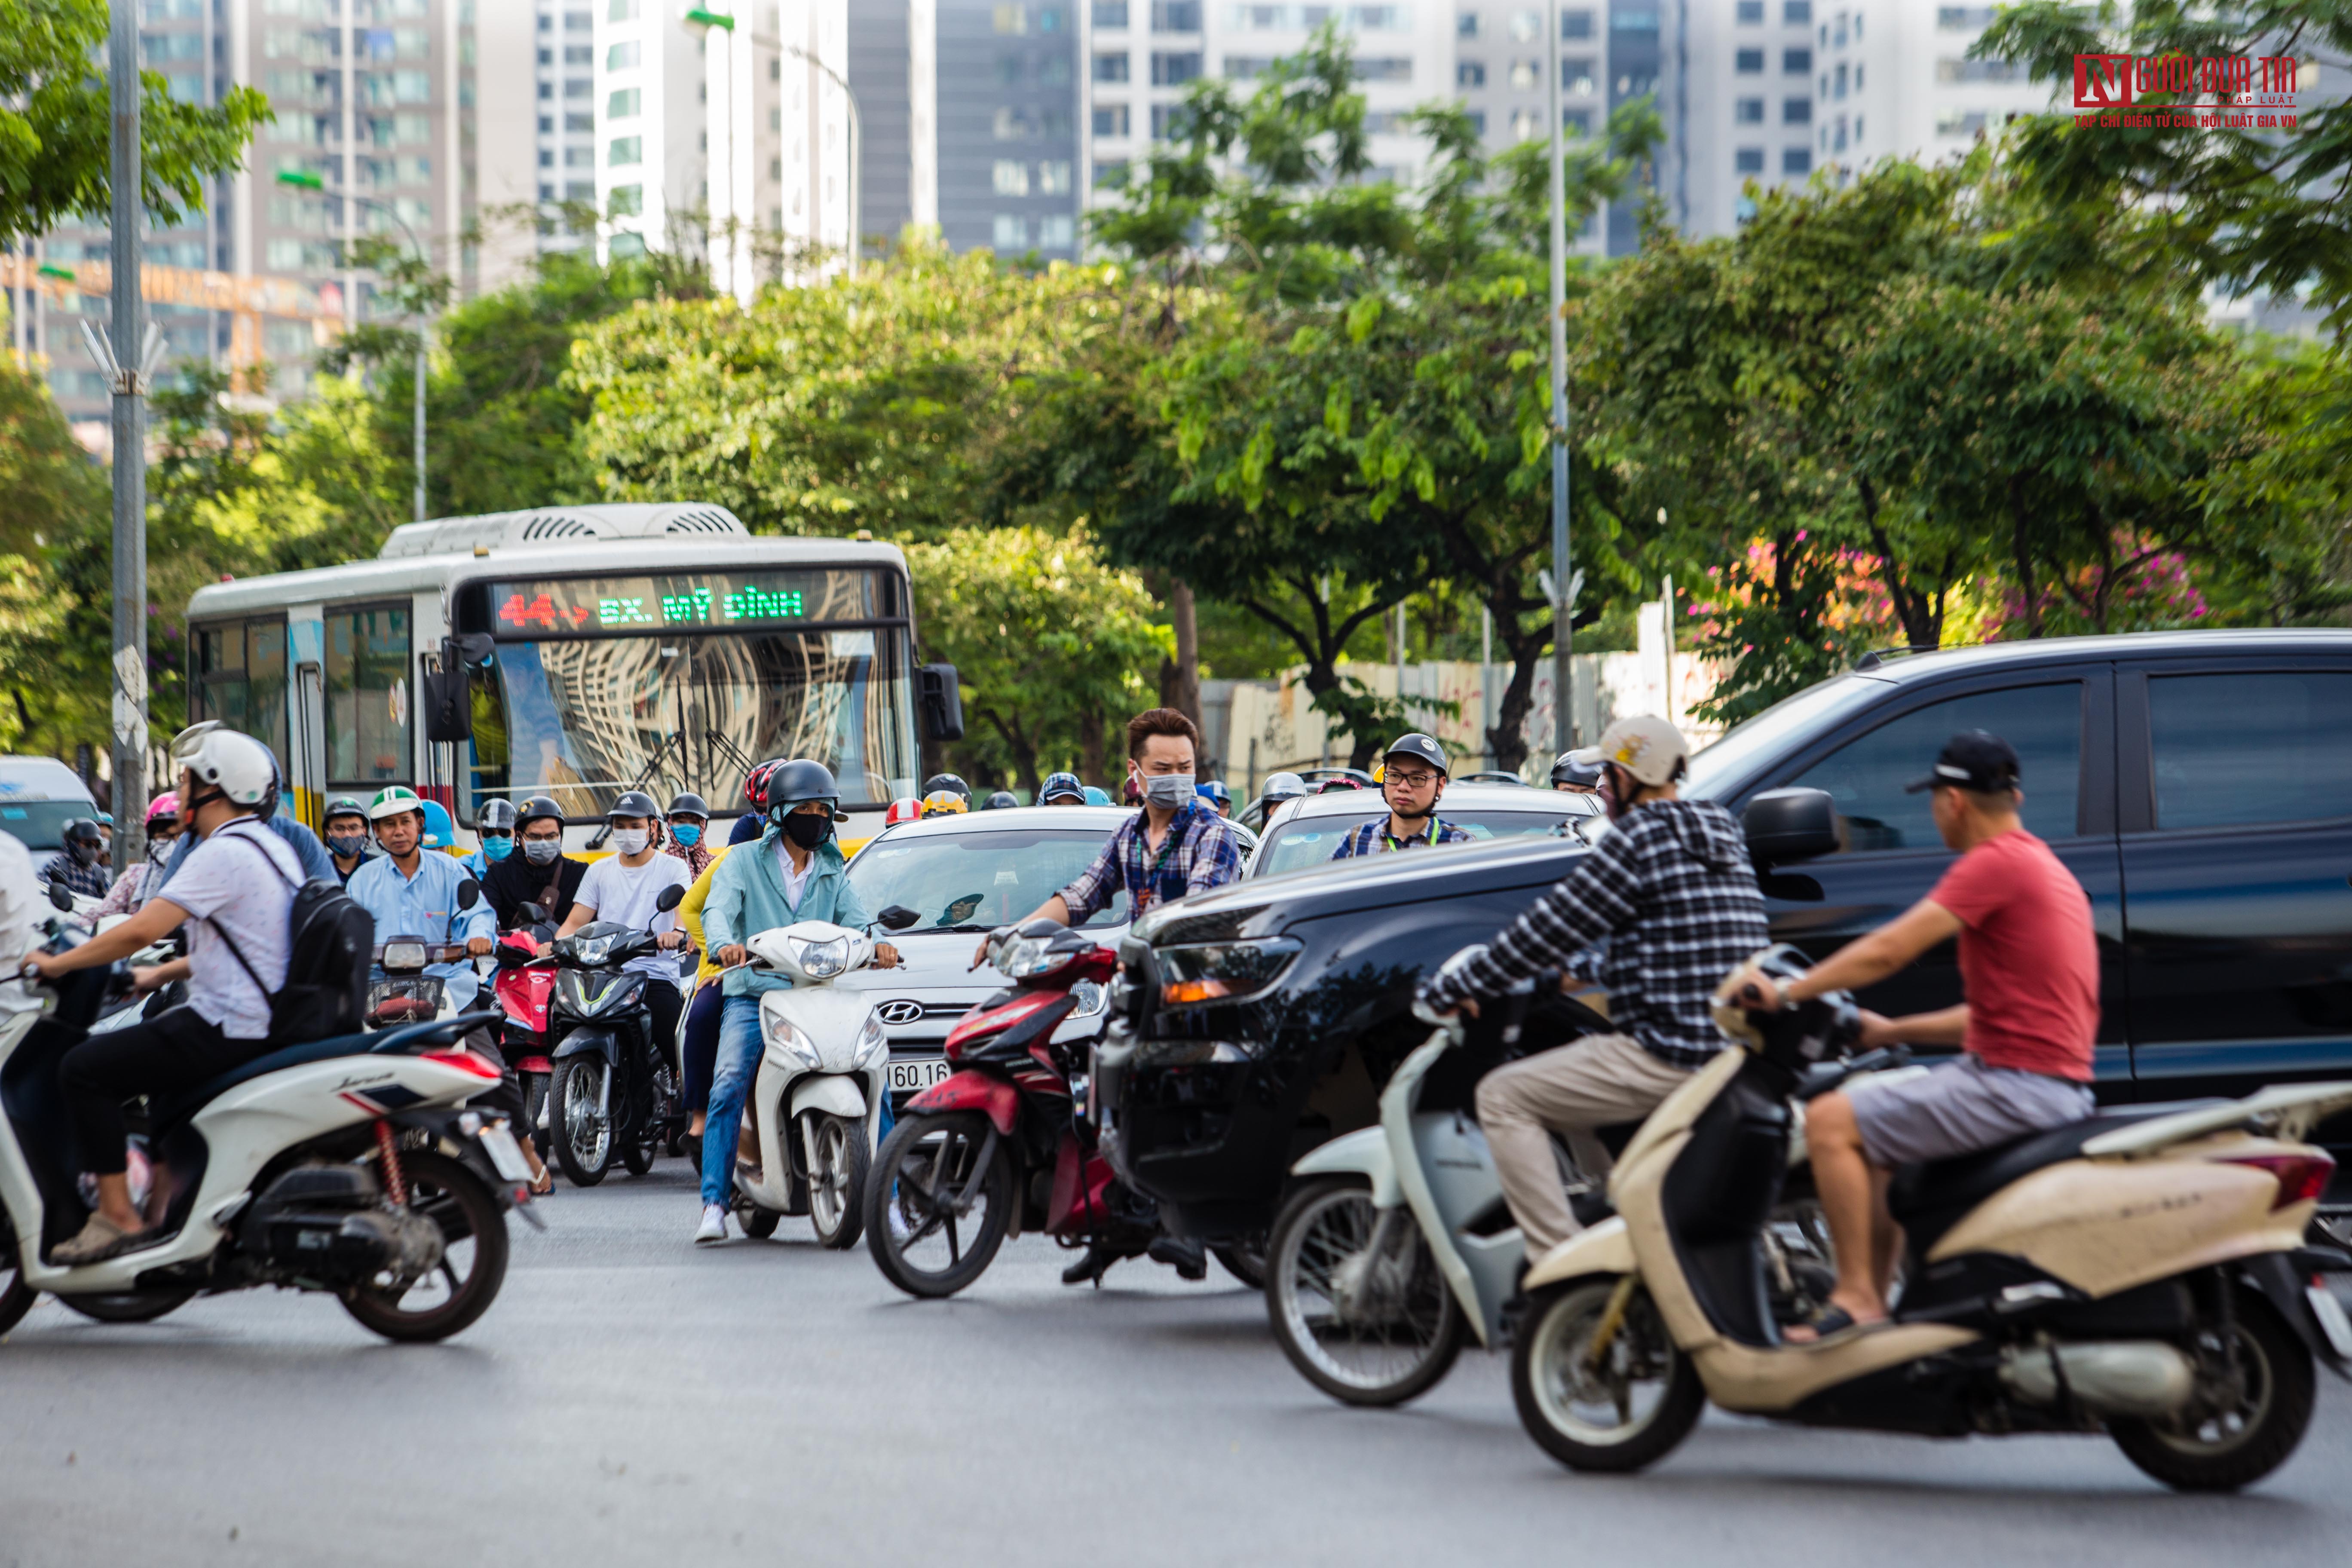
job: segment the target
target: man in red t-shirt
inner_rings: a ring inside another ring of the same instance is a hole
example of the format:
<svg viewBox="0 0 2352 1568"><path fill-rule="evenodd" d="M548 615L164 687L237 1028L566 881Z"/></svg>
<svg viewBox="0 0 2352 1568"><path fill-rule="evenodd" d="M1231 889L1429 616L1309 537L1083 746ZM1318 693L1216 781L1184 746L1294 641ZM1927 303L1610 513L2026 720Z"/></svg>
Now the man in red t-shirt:
<svg viewBox="0 0 2352 1568"><path fill-rule="evenodd" d="M1759 979L1742 999L1770 1008L1837 989L1863 988L1895 973L1943 941L1957 936L1965 1002L1942 1011L1891 1019L1864 1011L1862 1048L1901 1043L1962 1047L1962 1053L1923 1076L1890 1083L1866 1080L1809 1102L1806 1118L1807 1152L1839 1262L1839 1281L1811 1333L1794 1329L1789 1338L1804 1341L1884 1321L1899 1233L1885 1201L1891 1169L1899 1164L1952 1157L2082 1119L2094 1109L2089 1085L2099 1012L2099 963L2087 896L2048 846L2021 826L2019 761L2006 741L1980 730L1955 735L1912 791L1932 790L1932 816L1947 846L1961 853L1932 891L1896 921L1849 944L1784 988Z"/></svg>

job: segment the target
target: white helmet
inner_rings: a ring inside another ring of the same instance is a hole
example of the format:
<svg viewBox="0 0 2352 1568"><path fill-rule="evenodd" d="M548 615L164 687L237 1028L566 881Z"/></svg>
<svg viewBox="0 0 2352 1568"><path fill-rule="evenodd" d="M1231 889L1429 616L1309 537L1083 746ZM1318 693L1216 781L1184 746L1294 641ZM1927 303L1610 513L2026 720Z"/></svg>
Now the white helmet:
<svg viewBox="0 0 2352 1568"><path fill-rule="evenodd" d="M174 764L193 775L198 784L213 786L230 803L267 815L275 809L278 773L274 755L260 742L213 721L193 726L175 738L172 750Z"/></svg>

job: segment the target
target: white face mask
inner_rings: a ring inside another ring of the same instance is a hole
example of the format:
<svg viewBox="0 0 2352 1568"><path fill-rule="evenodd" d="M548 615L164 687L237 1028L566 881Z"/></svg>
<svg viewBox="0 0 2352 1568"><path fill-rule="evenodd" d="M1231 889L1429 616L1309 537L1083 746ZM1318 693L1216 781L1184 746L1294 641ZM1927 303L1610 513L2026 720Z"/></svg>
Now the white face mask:
<svg viewBox="0 0 2352 1568"><path fill-rule="evenodd" d="M632 856L641 853L646 848L649 839L649 832L644 829L616 829L612 836L613 847L622 856Z"/></svg>

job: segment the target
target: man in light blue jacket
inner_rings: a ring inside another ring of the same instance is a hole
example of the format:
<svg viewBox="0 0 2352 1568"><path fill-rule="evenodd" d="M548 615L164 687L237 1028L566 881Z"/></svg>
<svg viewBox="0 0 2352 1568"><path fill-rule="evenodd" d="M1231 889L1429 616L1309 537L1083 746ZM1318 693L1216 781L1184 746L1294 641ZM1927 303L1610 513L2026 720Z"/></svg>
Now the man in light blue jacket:
<svg viewBox="0 0 2352 1568"><path fill-rule="evenodd" d="M729 970L720 980L724 996L717 1058L703 1139L702 1216L694 1238L698 1245L724 1241L744 1105L763 1052L758 999L765 992L791 987L789 978L768 970L749 968L746 938L802 921L820 921L866 931L874 921L845 878L845 861L834 837L838 813L837 786L830 770L811 760L783 763L769 778L761 805L767 824L759 840L737 847L714 870L701 917L711 956ZM899 960L893 945L877 943L873 963L894 968Z"/></svg>

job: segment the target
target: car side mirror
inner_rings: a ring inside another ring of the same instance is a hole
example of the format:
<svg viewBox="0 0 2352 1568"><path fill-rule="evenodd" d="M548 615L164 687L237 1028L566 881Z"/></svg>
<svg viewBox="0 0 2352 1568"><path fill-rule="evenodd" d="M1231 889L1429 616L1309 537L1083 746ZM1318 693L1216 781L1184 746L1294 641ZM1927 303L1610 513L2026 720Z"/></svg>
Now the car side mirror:
<svg viewBox="0 0 2352 1568"><path fill-rule="evenodd" d="M921 918L919 912L898 903L885 908L876 918L877 922L893 931L901 931L916 924Z"/></svg>
<svg viewBox="0 0 2352 1568"><path fill-rule="evenodd" d="M1811 788L1785 788L1763 792L1751 799L1741 817L1752 860L1760 867L1788 864L1838 852L1843 846L1837 813L1828 792Z"/></svg>
<svg viewBox="0 0 2352 1568"><path fill-rule="evenodd" d="M677 909L686 896L687 889L679 884L672 883L662 889L656 900L656 912L667 912Z"/></svg>
<svg viewBox="0 0 2352 1568"><path fill-rule="evenodd" d="M53 876L48 884L48 900L54 909L61 912L72 912L74 907L74 897L61 879Z"/></svg>
<svg viewBox="0 0 2352 1568"><path fill-rule="evenodd" d="M456 895L456 904L458 910L463 911L469 910L479 902L481 895L480 884L476 879L467 878L458 884Z"/></svg>

